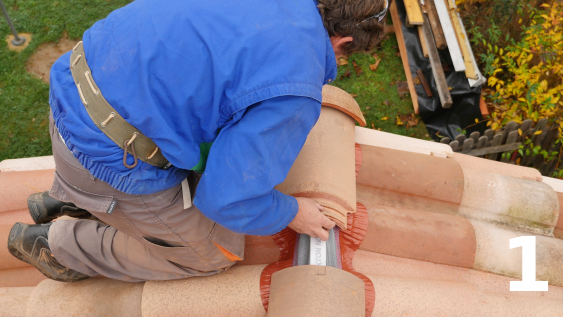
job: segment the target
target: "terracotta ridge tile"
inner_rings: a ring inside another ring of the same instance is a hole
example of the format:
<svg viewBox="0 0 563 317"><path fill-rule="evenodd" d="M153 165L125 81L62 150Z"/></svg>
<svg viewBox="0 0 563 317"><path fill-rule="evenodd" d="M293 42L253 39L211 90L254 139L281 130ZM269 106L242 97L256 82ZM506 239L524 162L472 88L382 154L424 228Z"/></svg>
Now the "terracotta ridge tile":
<svg viewBox="0 0 563 317"><path fill-rule="evenodd" d="M355 212L356 206L354 122L348 115L329 107L322 107L320 117L308 136L306 141L283 183L275 187L283 193L297 197L305 197L314 199L325 208L325 214L330 217L344 229L346 225L346 214Z"/></svg>
<svg viewBox="0 0 563 317"><path fill-rule="evenodd" d="M340 110L350 116L362 126L366 126L366 121L357 102L350 94L343 90L337 87L330 85L324 85L322 92L322 105Z"/></svg>
<svg viewBox="0 0 563 317"><path fill-rule="evenodd" d="M17 210L27 208L27 199L29 195L37 192L41 192L50 189L54 176L54 170L41 170L39 171L30 171L12 172L0 173L0 213L4 211Z"/></svg>
<svg viewBox="0 0 563 317"><path fill-rule="evenodd" d="M144 290L145 282L135 283L127 282L109 279L101 277L94 277L82 281L70 283L59 282L47 279L40 283L35 289L28 300L26 316L82 316L86 315L101 316L121 316L125 317L142 316L141 302Z"/></svg>
<svg viewBox="0 0 563 317"><path fill-rule="evenodd" d="M418 196L451 203L459 205L463 196L464 176L460 165L452 160L429 155L360 144L362 151L362 165L356 183L382 189L386 191L391 191L413 196Z"/></svg>
<svg viewBox="0 0 563 317"><path fill-rule="evenodd" d="M462 200L459 210L459 214L472 219L478 219L499 224L534 233L552 236L553 229L557 223L559 215L559 201L556 193L549 185L539 182L464 168L463 172L465 181Z"/></svg>
<svg viewBox="0 0 563 317"><path fill-rule="evenodd" d="M52 155L50 156L46 156L26 158L14 159L9 159L0 161L0 172L6 172L23 171L36 170L55 169L55 165L54 160Z"/></svg>
<svg viewBox="0 0 563 317"><path fill-rule="evenodd" d="M477 247L473 269L479 270L512 277L521 278L522 248L508 249L509 240L521 236L536 236L536 281L547 280L552 285L563 286L563 270L561 270L561 263L563 263L563 241L553 237L540 235L536 235L510 228L502 227L482 221L476 220L469 220L473 225L476 237Z"/></svg>
<svg viewBox="0 0 563 317"><path fill-rule="evenodd" d="M476 249L476 237L472 224L466 219L462 217L409 209L380 206L366 204L369 220L367 236L359 248L363 250L417 260L469 268L474 265Z"/></svg>
<svg viewBox="0 0 563 317"><path fill-rule="evenodd" d="M31 266L16 268L6 269L0 269L0 287L24 287L35 286L47 278L42 274L34 267Z"/></svg>
<svg viewBox="0 0 563 317"><path fill-rule="evenodd" d="M408 137L391 133L380 131L369 128L366 128L355 126L355 141L362 145L376 146L386 148L405 151L413 153L418 153L427 155L431 155L434 152L445 152L447 156L453 152L449 145L435 142Z"/></svg>
<svg viewBox="0 0 563 317"><path fill-rule="evenodd" d="M455 152L447 155L452 159L456 161L464 168L468 168L484 172L509 176L519 178L523 178L535 180L542 175L540 173L537 169L527 167L514 165L490 160Z"/></svg>

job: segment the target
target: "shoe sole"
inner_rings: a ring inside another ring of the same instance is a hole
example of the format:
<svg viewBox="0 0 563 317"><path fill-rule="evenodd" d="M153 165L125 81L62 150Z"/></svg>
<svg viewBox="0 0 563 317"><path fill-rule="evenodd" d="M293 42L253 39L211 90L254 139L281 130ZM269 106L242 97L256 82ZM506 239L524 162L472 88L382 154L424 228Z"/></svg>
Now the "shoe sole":
<svg viewBox="0 0 563 317"><path fill-rule="evenodd" d="M39 193L31 195L30 195L27 200L28 210L29 208L30 215L35 223L38 224L43 224L47 222L45 222L39 221L39 219L45 212L46 208L45 208L42 196L43 193Z"/></svg>
<svg viewBox="0 0 563 317"><path fill-rule="evenodd" d="M11 254L18 259L27 263L30 264L29 262L24 259L23 254L16 249L11 246L10 243L16 239L21 233L23 230L23 225L20 223L16 223L12 228L9 234L8 243L8 249Z"/></svg>
<svg viewBox="0 0 563 317"><path fill-rule="evenodd" d="M87 277L83 278L74 280L68 280L59 278L54 276L45 270L34 261L27 256L23 254L15 248L10 245L12 241L18 238L22 233L24 229L28 225L17 222L12 228L9 235L8 242L8 249L11 254L18 259L24 262L29 264L34 267L45 276L50 279L57 281L64 282L74 282L82 280L89 278Z"/></svg>
<svg viewBox="0 0 563 317"><path fill-rule="evenodd" d="M85 210L74 207L68 206L60 206L60 211L58 211L56 216L50 215L45 204L45 197L43 196L48 196L48 192L43 192L30 195L27 200L27 204L30 215L35 224L45 224L51 222L55 219L59 217L64 215L72 217L81 219L85 218L92 217L91 213ZM78 210L71 210L76 209Z"/></svg>

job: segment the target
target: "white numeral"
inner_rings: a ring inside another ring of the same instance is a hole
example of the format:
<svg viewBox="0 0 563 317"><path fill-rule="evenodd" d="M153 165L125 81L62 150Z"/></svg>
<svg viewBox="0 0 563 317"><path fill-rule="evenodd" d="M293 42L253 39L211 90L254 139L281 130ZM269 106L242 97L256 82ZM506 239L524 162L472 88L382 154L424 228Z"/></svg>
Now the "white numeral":
<svg viewBox="0 0 563 317"><path fill-rule="evenodd" d="M511 249L519 247L522 247L522 281L510 281L510 291L548 291L548 281L536 281L536 236L522 236L520 237L509 239L509 248Z"/></svg>

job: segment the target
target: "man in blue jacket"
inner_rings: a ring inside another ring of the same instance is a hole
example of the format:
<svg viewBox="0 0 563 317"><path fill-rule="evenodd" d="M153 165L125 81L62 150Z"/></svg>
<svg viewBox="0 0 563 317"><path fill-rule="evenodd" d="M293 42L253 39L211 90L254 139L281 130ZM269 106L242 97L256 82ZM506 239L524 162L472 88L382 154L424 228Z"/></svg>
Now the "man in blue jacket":
<svg viewBox="0 0 563 317"><path fill-rule="evenodd" d="M312 199L287 196L274 189L286 176L320 114L322 86L335 80L337 56L372 48L383 36L383 19L388 5L385 0L326 0L246 1L139 0L115 11L85 32L81 43L55 63L51 71L51 135L56 166L55 179L51 191L31 196L27 202L36 225L15 224L10 234L8 248L14 256L36 267L49 278L61 281L75 281L98 275L129 281L160 280L209 275L224 271L244 256L244 234L271 235L288 226L298 232L326 240L334 223L320 212L323 208ZM81 216L92 214L99 221L88 219L51 221L61 215Z"/></svg>

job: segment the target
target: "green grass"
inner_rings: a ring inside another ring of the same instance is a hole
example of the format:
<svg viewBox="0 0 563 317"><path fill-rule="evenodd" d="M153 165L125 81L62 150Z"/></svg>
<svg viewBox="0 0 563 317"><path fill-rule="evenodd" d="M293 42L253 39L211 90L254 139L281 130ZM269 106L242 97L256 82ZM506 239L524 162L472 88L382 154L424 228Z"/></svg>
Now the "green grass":
<svg viewBox="0 0 563 317"><path fill-rule="evenodd" d="M356 100L361 108L367 123L366 127L380 129L386 132L418 138L430 140L425 126L420 119L418 125L407 129L406 124L399 127L396 123L396 116L414 113L410 95L400 98L395 83L399 81L406 81L405 75L400 57L395 55L398 51L397 41L395 35L391 34L382 42L381 47L369 53L360 53L352 55L347 59L348 65L339 66L337 79L333 84L351 94L357 95ZM376 59L372 56L374 52L382 60L375 71L371 71L369 65L375 63ZM353 64L353 60L364 71L357 77ZM341 78L347 71L351 73L350 77Z"/></svg>
<svg viewBox="0 0 563 317"><path fill-rule="evenodd" d="M29 46L20 53L9 51L4 40L11 33L6 22L0 17L0 112L0 161L6 159L50 155L51 149L48 131L48 122L49 106L48 102L49 86L25 70L25 63L37 48L43 43L56 42L66 33L70 39L80 39L84 31L97 21L105 17L112 11L129 3L129 0L4 0L5 5L18 32L31 33L33 38ZM357 100L365 114L369 127L380 128L384 131L426 139L426 130L420 120L417 127L408 129L395 125L395 117L400 113L405 114L413 112L410 97L400 99L392 82L405 79L400 57L396 57L397 47L396 38L392 34L376 52L383 59L376 72L369 71L369 65L375 61L370 54L356 54L349 58L350 65L339 67L339 79L348 68L352 73L351 77L337 80L335 85L351 93L358 95ZM363 70L363 74L356 77L351 61L356 61ZM384 117L389 117L387 121L380 120ZM382 104L387 100L390 105Z"/></svg>
<svg viewBox="0 0 563 317"><path fill-rule="evenodd" d="M37 48L42 44L48 42L57 42L65 31L70 39L78 39L82 37L83 32L97 21L105 17L112 11L129 3L129 0L5 0L3 1L18 32L32 34L32 40L27 48L20 53L8 50L4 40L11 32L2 14L0 17L0 101L0 161L6 159L39 156L52 154L48 130L48 122L49 106L48 101L49 89L48 85L32 75L27 73L25 69L25 63Z"/></svg>

